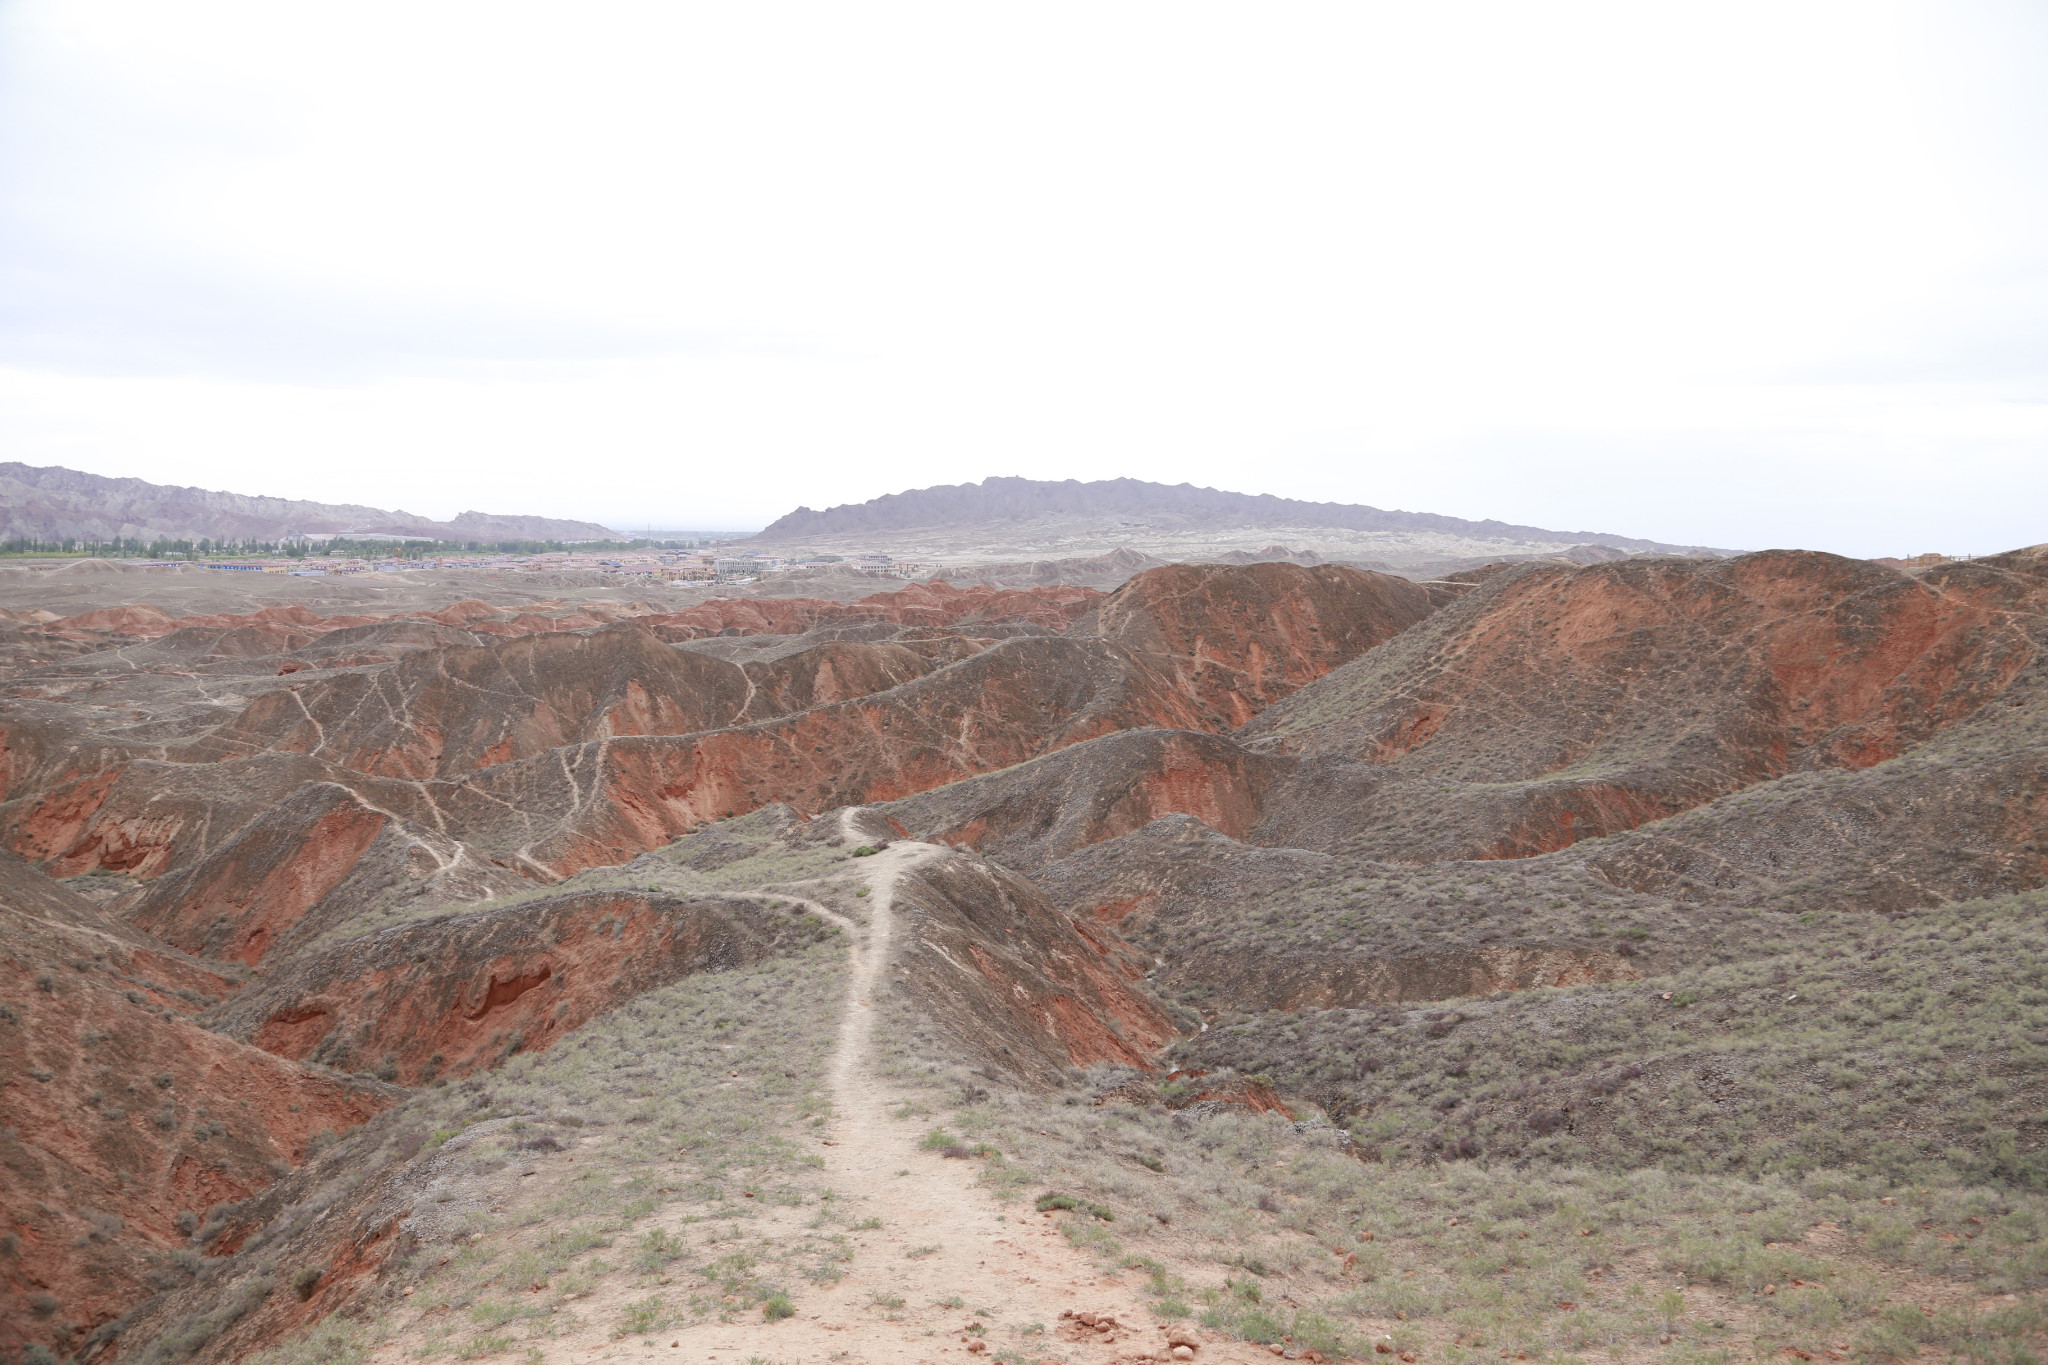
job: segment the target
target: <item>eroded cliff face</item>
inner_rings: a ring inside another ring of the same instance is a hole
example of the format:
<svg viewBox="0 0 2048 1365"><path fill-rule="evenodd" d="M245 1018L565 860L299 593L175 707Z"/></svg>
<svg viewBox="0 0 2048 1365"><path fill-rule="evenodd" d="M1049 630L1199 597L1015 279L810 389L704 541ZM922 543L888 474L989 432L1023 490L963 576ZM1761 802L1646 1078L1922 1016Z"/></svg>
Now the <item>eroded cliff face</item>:
<svg viewBox="0 0 2048 1365"><path fill-rule="evenodd" d="M1264 798L1296 766L1291 758L1254 753L1224 737L1192 731L1159 729L1122 732L983 777L968 778L877 807L904 834L977 850L1029 874L1081 848L1136 831L1167 815L1187 815L1227 835L1244 839L1258 823Z"/></svg>
<svg viewBox="0 0 2048 1365"><path fill-rule="evenodd" d="M304 753L358 773L397 778L446 777L613 735L678 734L721 728L737 719L754 691L744 671L729 663L666 646L644 630L628 626L515 639L499 645L446 648L413 656L387 669L339 674L264 696L196 747L191 758L223 758L265 751Z"/></svg>
<svg viewBox="0 0 2048 1365"><path fill-rule="evenodd" d="M769 897L676 897L608 891L564 894L401 926L306 955L225 1006L213 1022L226 1033L277 1055L369 1072L408 1086L493 1066L518 1052L543 1051L605 1009L694 972L730 970L816 940L830 931L794 906L775 911Z"/></svg>
<svg viewBox="0 0 2048 1365"><path fill-rule="evenodd" d="M0 1203L9 1250L0 1259L0 1350L15 1352L34 1342L61 1352L82 1345L90 1333L152 1292L184 1279L172 1255L203 1233L208 1253L224 1251L205 1221L210 1209L249 1197L307 1158L320 1141L358 1125L403 1097L396 1089L307 1067L209 1031L188 1016L240 984L166 949L151 949L129 933L58 923L0 904L0 1108Z"/></svg>
<svg viewBox="0 0 2048 1365"><path fill-rule="evenodd" d="M1061 913L1024 879L983 858L956 852L921 864L905 873L897 885L894 959L904 994L952 1049L960 1049L1002 1074L1042 1085L1070 1068L1108 1062L1150 1070L1157 1050L1180 1030L1143 983L1150 964L1115 935Z"/></svg>
<svg viewBox="0 0 2048 1365"><path fill-rule="evenodd" d="M397 822L340 784L305 785L237 831L228 842L193 865L152 882L126 914L128 921L181 949L213 959L254 966L276 947L292 945L306 916L344 884L367 853Z"/></svg>
<svg viewBox="0 0 2048 1365"><path fill-rule="evenodd" d="M1647 824L1759 782L1803 770L1872 767L1966 719L2003 694L2038 655L2044 599L2037 586L1995 569L1971 569L1924 581L1872 564L1804 552L1771 552L1723 562L1647 560L1579 568L1532 566L1498 574L1422 626L1274 708L1240 732L1252 746L1301 755L1315 781L1268 805L1261 841L1347 847L1393 858L1524 857Z"/></svg>
<svg viewBox="0 0 2048 1365"><path fill-rule="evenodd" d="M1333 564L1306 569L1280 563L1237 566L1179 564L1141 573L1093 609L1092 629L1127 649L1197 702L1215 729L1240 727L1276 702L1424 619L1436 606L1428 589L1404 579Z"/></svg>

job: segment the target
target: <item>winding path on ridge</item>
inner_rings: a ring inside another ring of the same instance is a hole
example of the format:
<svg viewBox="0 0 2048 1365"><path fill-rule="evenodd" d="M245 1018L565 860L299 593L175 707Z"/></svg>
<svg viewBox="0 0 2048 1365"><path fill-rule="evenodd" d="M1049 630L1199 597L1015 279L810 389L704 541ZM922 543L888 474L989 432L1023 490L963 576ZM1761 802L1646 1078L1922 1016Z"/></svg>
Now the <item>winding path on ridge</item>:
<svg viewBox="0 0 2048 1365"><path fill-rule="evenodd" d="M842 1232L854 1254L834 1285L791 1284L796 1316L772 1324L752 1310L727 1323L703 1322L615 1340L610 1333L630 1302L647 1296L647 1285L618 1276L575 1305L578 1322L538 1346L545 1362L633 1362L802 1365L827 1361L858 1365L1005 1359L1091 1365L1170 1359L1163 1332L1145 1304L1142 1272L1104 1272L1097 1257L1069 1245L1057 1224L1067 1215L1041 1216L1026 1199L1004 1204L977 1183L978 1161L949 1159L920 1145L938 1118L927 1109L931 1092L891 1081L876 1035L898 934L894 900L900 878L920 863L951 851L940 845L897 840L850 865L867 890L850 916L783 888L777 898L798 901L841 928L848 941L846 986L826 1078L833 1109L824 1135L806 1126L799 1141L818 1143L837 1216L821 1230ZM821 1231L816 1203L801 1208L772 1206L755 1209L748 1235L783 1240ZM1213 1365L1245 1365L1272 1357L1246 1342L1204 1343L1195 1360ZM401 1365L414 1358L423 1324L416 1321L376 1349L374 1365ZM1121 1326L1107 1339L1061 1328L1063 1310L1112 1315ZM663 1226L690 1238L679 1209L647 1218L637 1231ZM838 815L846 844L860 845L859 807Z"/></svg>
<svg viewBox="0 0 2048 1365"><path fill-rule="evenodd" d="M903 873L948 849L901 839L857 865L869 894L861 900L865 924L834 915L850 939L848 984L828 1076L835 1109L825 1154L831 1186L856 1218L872 1215L882 1226L855 1233L858 1253L837 1288L808 1295L797 1319L772 1327L725 1333L738 1346L806 1361L831 1357L876 1363L991 1357L999 1350L1016 1350L1029 1360L1109 1361L1163 1357L1162 1339L1133 1284L1101 1276L1092 1257L1074 1248L1024 1201L1004 1206L976 1183L976 1162L945 1159L918 1145L934 1119L908 1110L924 1097L886 1079L874 1037L897 933L893 897ZM1066 1308L1108 1313L1130 1326L1112 1343L1066 1341L1056 1332ZM850 845L861 842L857 807L841 812L841 831ZM986 1326L985 1350L971 1351L961 1330L972 1322ZM1019 1336L1012 1328L1043 1323L1045 1335ZM1201 1352L1206 1360L1234 1359L1213 1346ZM938 1306L956 1298L963 1308Z"/></svg>

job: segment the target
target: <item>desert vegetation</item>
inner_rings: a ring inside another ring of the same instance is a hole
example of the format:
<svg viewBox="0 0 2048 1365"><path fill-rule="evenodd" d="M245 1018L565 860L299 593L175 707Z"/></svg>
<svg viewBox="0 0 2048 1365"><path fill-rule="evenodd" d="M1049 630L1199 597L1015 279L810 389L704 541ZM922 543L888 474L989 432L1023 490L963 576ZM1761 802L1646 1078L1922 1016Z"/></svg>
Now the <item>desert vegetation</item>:
<svg viewBox="0 0 2048 1365"><path fill-rule="evenodd" d="M333 1319L262 1359L288 1362L364 1359L378 1342L403 1336L407 1357L428 1360L528 1354L573 1334L643 1335L691 1321L773 1313L837 1273L846 1256L844 1225L820 1176L815 1133L831 1110L820 1084L836 1012L843 946L829 941L744 970L698 975L634 998L548 1053L519 1055L487 1075L426 1088L401 1107L338 1141L275 1196L259 1233L160 1311L166 1319L142 1360L184 1360L242 1324L250 1312L289 1310L280 1287L324 1279L321 1215L371 1217L393 1199L418 1200L408 1252L388 1265L354 1323ZM251 1305L227 1321L211 1309L176 1315L177 1306L222 1299ZM228 1225L255 1211L217 1210L215 1220Z"/></svg>
<svg viewBox="0 0 2048 1365"><path fill-rule="evenodd" d="M202 620L137 606L11 624L0 835L0 1049L24 1114L4 1135L0 1350L19 1362L557 1361L699 1347L783 1359L960 1351L1015 1363L1139 1356L1423 1361L2037 1360L2048 1347L2048 973L2043 556L2034 551L1911 572L1814 555L1528 563L1426 583L1292 562L1147 568L1117 590L915 587L861 601L729 599L681 611L479 602L337 622L307 612Z"/></svg>

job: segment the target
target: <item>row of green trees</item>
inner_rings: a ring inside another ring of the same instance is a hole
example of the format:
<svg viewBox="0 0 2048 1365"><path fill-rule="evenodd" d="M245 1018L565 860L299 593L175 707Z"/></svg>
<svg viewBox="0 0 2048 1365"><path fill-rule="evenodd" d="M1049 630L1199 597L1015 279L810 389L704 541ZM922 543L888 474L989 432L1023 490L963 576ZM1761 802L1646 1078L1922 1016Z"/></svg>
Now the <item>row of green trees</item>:
<svg viewBox="0 0 2048 1365"><path fill-rule="evenodd" d="M124 538L96 541L68 537L57 539L16 538L0 541L0 557L97 557L121 559L212 558L284 555L295 559L346 558L387 558L418 559L457 554L497 553L527 555L569 551L600 554L644 549L685 550L709 549L720 542L708 540L652 540L647 538L591 542L512 540L487 543L474 541L393 542L386 540L332 540L316 545L270 541L160 538L148 541Z"/></svg>

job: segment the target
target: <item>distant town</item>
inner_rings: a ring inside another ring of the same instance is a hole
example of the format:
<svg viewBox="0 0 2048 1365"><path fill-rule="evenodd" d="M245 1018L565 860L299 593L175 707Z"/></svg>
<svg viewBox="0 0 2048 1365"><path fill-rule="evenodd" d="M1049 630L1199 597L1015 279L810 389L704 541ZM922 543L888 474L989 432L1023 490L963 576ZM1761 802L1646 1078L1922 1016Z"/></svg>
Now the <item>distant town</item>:
<svg viewBox="0 0 2048 1365"><path fill-rule="evenodd" d="M288 534L277 543L215 545L207 541L97 544L73 541L7 541L0 552L12 557L108 556L142 568L196 568L227 573L253 573L315 577L372 573L419 573L446 570L489 570L511 574L571 571L592 571L651 582L744 584L796 569L838 564L907 579L929 576L937 566L884 553L790 557L733 549L729 543L713 539L556 544L462 545L396 536L352 537L342 534Z"/></svg>

